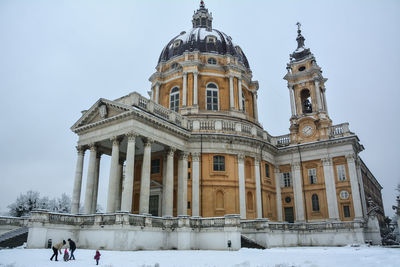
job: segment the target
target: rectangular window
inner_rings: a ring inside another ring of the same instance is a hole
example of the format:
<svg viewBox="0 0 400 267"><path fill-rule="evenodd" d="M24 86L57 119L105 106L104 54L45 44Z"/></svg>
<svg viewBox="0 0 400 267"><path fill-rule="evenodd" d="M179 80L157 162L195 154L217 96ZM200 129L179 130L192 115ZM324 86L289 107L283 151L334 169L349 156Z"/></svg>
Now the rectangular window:
<svg viewBox="0 0 400 267"><path fill-rule="evenodd" d="M310 169L308 169L308 175L310 184L316 184L317 182L316 169L314 168Z"/></svg>
<svg viewBox="0 0 400 267"><path fill-rule="evenodd" d="M187 203L187 209L191 209L191 202L189 200Z"/></svg>
<svg viewBox="0 0 400 267"><path fill-rule="evenodd" d="M225 171L225 160L224 156L214 156L213 159L213 170L216 171Z"/></svg>
<svg viewBox="0 0 400 267"><path fill-rule="evenodd" d="M187 177L189 181L191 178L191 174L192 173L188 172L188 176Z"/></svg>
<svg viewBox="0 0 400 267"><path fill-rule="evenodd" d="M188 165L189 170L191 167L191 162L189 160Z"/></svg>
<svg viewBox="0 0 400 267"><path fill-rule="evenodd" d="M155 159L151 160L151 174L155 174L160 173L160 159Z"/></svg>
<svg viewBox="0 0 400 267"><path fill-rule="evenodd" d="M346 179L346 175L345 166L343 165L337 165L337 170L338 180L341 181L345 181Z"/></svg>
<svg viewBox="0 0 400 267"><path fill-rule="evenodd" d="M350 214L350 207L348 206L343 206L344 217L349 218L347 217L351 217Z"/></svg>
<svg viewBox="0 0 400 267"><path fill-rule="evenodd" d="M269 178L270 176L270 171L269 164L265 164L265 176Z"/></svg>
<svg viewBox="0 0 400 267"><path fill-rule="evenodd" d="M286 173L284 173L282 174L283 178L283 186L286 187L290 187L291 185L291 180L290 173L288 172Z"/></svg>

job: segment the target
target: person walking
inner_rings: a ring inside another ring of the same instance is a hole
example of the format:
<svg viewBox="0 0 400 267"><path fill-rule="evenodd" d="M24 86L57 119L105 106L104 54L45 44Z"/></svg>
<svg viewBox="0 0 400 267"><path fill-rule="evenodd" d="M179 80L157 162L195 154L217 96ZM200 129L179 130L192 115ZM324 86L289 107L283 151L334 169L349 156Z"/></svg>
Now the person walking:
<svg viewBox="0 0 400 267"><path fill-rule="evenodd" d="M98 265L100 258L101 255L99 251L97 250L96 249L96 253L94 257L94 258L96 261L96 265Z"/></svg>
<svg viewBox="0 0 400 267"><path fill-rule="evenodd" d="M52 262L54 255L55 257L55 261L58 261L58 251L61 255L62 254L61 249L65 246L66 242L64 239L63 241L57 244L52 247L53 253L52 257L50 259Z"/></svg>
<svg viewBox="0 0 400 267"><path fill-rule="evenodd" d="M70 253L71 253L69 260L73 260L71 259L75 260L74 254L73 254L76 249L76 243L72 240L69 238L68 240L70 249Z"/></svg>

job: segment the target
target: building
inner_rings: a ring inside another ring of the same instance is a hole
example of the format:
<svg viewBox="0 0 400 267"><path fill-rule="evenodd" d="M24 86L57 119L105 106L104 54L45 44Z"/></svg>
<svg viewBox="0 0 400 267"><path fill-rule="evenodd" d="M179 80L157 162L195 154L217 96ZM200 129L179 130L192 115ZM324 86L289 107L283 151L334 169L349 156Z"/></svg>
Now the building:
<svg viewBox="0 0 400 267"><path fill-rule="evenodd" d="M281 136L271 136L258 122L257 95L259 84L253 78L249 63L242 49L234 44L230 36L212 27L213 18L201 0L199 9L194 13L192 21L193 28L182 32L167 43L161 53L155 72L150 78L151 86L150 99L135 92L115 100L99 99L70 129L79 136L78 153L72 203L72 214L79 214L85 150L89 153L87 181L83 199L84 215L94 215L97 201L99 172L101 157L112 156L108 189L106 214L137 214L145 216L205 218L223 217L232 214L240 214L241 221L259 219L264 222L288 223L298 223L307 228L310 223L323 223L323 230L347 222L355 223L352 227L355 238L331 243L325 240L314 243L332 245L366 241L363 221L368 217L366 196L371 196L378 205L382 206L379 184L360 159L359 153L364 149L356 135L350 131L348 123L333 125L328 112L328 104L325 94L327 81L309 48L307 49L298 23L297 49L291 54L284 78L288 83L291 113L289 134ZM249 231L248 235L267 246L269 242ZM298 241L281 245L309 244ZM250 225L242 225L242 229L256 229ZM112 224L124 219L114 217Z"/></svg>

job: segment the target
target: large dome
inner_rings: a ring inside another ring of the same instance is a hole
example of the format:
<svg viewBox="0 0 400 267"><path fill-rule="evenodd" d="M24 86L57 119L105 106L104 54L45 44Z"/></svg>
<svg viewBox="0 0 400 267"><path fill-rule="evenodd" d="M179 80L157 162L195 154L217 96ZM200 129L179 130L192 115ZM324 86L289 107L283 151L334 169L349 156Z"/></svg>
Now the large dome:
<svg viewBox="0 0 400 267"><path fill-rule="evenodd" d="M182 55L186 51L193 52L191 51L197 50L201 52L216 53L214 54L224 55L229 54L235 57L238 57L240 62L249 69L249 65L246 57L240 48L233 43L231 37L216 29L210 29L198 27L194 28L187 32L182 32L171 40L163 49L159 58L159 62L163 61L167 61L171 58ZM210 41L210 36L215 41Z"/></svg>
<svg viewBox="0 0 400 267"><path fill-rule="evenodd" d="M241 49L233 43L231 37L220 31L212 28L212 14L205 8L203 0L202 2L201 0L200 7L194 15L192 20L193 28L187 32L184 31L175 37L165 46L160 55L158 63L162 62L181 55L186 51L191 52L196 50L200 52L213 53L220 55L231 55L238 58L238 59L246 68L250 68L246 57Z"/></svg>

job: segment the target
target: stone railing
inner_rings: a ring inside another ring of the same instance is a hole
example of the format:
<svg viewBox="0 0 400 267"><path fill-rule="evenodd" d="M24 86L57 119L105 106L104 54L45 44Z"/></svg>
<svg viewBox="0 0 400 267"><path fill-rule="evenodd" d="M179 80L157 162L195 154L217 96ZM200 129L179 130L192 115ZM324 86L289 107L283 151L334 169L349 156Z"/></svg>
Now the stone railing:
<svg viewBox="0 0 400 267"><path fill-rule="evenodd" d="M227 226L231 227L233 226L240 227L240 220L239 215L226 215L225 217L207 218L183 216L173 217L157 217L149 215L143 215L131 214L123 212L108 214L82 215L77 215L48 212L44 210L37 210L32 212L32 216L28 219L30 223L55 224L60 224L77 226L81 227L88 226L99 226L103 227L107 225L127 225L145 227L152 227L173 230L180 227L190 227L194 229L211 228L222 228Z"/></svg>
<svg viewBox="0 0 400 267"><path fill-rule="evenodd" d="M351 133L349 129L349 123L344 123L340 124L331 126L330 131L330 137L333 138L347 136L349 136Z"/></svg>
<svg viewBox="0 0 400 267"><path fill-rule="evenodd" d="M22 227L27 225L28 223L29 218L28 216L20 217L14 217L4 216L0 216L0 227L1 225L12 226L18 226Z"/></svg>
<svg viewBox="0 0 400 267"><path fill-rule="evenodd" d="M272 144L279 147L286 146L290 145L290 134L285 134L287 135L275 136L277 137L272 137Z"/></svg>
<svg viewBox="0 0 400 267"><path fill-rule="evenodd" d="M348 229L350 230L364 227L362 221L340 222L320 222L298 223L288 223L286 222L282 223L274 222L270 222L266 219L259 219L255 220L245 220L241 221L241 226L243 230L247 229L252 230L256 229L259 230L269 230L292 231L322 231L331 230Z"/></svg>
<svg viewBox="0 0 400 267"><path fill-rule="evenodd" d="M158 104L151 100L144 97L135 91L134 93L130 94L130 96L132 100L132 106L136 107L140 109L148 112L156 116L186 129L188 129L188 119L178 113L166 108L162 105Z"/></svg>
<svg viewBox="0 0 400 267"><path fill-rule="evenodd" d="M259 127L254 124L234 120L218 119L204 119L196 118L194 119L190 119L189 128L194 132L199 132L197 133L205 132L228 133L247 136L264 140L264 141L269 142L271 141L271 136L265 131L260 127Z"/></svg>

